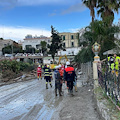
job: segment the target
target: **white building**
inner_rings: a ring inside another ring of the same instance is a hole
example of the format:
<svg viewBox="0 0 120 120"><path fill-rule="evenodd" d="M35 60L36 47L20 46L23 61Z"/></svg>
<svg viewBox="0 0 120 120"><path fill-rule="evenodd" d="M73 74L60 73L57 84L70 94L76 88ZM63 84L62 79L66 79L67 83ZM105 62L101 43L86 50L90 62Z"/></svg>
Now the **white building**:
<svg viewBox="0 0 120 120"><path fill-rule="evenodd" d="M35 48L36 49L40 49L38 48L42 45L40 45L41 41L44 41L48 44L50 44L50 37L40 36L41 37L36 36L34 37L31 35L27 35L24 40L22 44L23 51L24 50L26 50L26 46L30 46Z"/></svg>

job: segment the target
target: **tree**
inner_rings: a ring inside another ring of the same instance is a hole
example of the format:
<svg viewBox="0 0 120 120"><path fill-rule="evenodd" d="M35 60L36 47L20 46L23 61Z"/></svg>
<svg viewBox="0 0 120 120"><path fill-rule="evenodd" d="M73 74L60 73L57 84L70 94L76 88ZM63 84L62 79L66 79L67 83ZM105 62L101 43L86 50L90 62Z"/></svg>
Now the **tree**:
<svg viewBox="0 0 120 120"><path fill-rule="evenodd" d="M40 45L41 43L41 48L43 55L44 55L47 50L46 45L48 44L44 41L41 41Z"/></svg>
<svg viewBox="0 0 120 120"><path fill-rule="evenodd" d="M3 38L0 38L0 40L3 40Z"/></svg>
<svg viewBox="0 0 120 120"><path fill-rule="evenodd" d="M33 53L31 54L35 53L35 48L30 45L26 45L26 49L25 52L28 53Z"/></svg>
<svg viewBox="0 0 120 120"><path fill-rule="evenodd" d="M119 32L119 27L114 25L112 26L107 27L105 22L96 20L95 22L90 24L91 25L86 28L86 34L85 32L84 36L87 40L89 43L90 44L95 44L93 43L98 42L101 46L100 58L101 56L102 58L102 53L106 51L107 50L109 50L115 47L116 46L114 42L115 40L114 34L118 32ZM94 31L96 32L91 32Z"/></svg>
<svg viewBox="0 0 120 120"><path fill-rule="evenodd" d="M64 49L63 46L62 40L63 41L59 35L58 36L58 31L53 28L53 26L51 26L51 31L52 37L51 35L52 40L51 41L51 45L48 45L49 51L48 53L51 54L53 61L54 63L54 59L55 53L57 53L58 50L63 49Z"/></svg>
<svg viewBox="0 0 120 120"><path fill-rule="evenodd" d="M22 47L23 46L15 46L14 43L12 47L12 45L7 46L2 49L3 54L12 54L12 52L15 53L22 53L23 52ZM13 50L12 51L12 49L13 49Z"/></svg>
<svg viewBox="0 0 120 120"><path fill-rule="evenodd" d="M92 22L94 22L95 15L95 11L94 8L96 7L97 1L98 0L81 0L83 1L83 5L84 3L90 10L90 14L92 17Z"/></svg>
<svg viewBox="0 0 120 120"><path fill-rule="evenodd" d="M116 40L114 36L115 33L119 32L119 27L114 25L112 26L106 26L105 22L96 20L87 27L86 27L85 31L86 30L84 34L84 39L85 37L87 45L82 51L81 50L78 54L75 58L75 59L78 63L81 62L86 62L90 60L92 60L93 57L92 46L95 42L98 42L101 46L101 50L99 54L100 58L102 59L104 58L103 53L104 52L111 49L115 48L116 46L114 41ZM86 57L87 55L87 59ZM96 32L93 32L94 31Z"/></svg>
<svg viewBox="0 0 120 120"><path fill-rule="evenodd" d="M97 14L100 15L103 21L107 21L109 25L112 25L114 18L114 12L117 12L117 14L120 7L120 1L118 0L98 0L98 4L97 7L98 9Z"/></svg>

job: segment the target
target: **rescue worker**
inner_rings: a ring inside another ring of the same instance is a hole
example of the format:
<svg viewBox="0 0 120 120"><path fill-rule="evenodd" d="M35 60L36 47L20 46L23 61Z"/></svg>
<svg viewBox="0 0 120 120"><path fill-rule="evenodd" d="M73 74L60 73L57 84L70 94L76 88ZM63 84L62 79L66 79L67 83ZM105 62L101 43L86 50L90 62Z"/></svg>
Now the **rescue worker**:
<svg viewBox="0 0 120 120"><path fill-rule="evenodd" d="M51 81L52 77L52 73L50 67L49 69L49 65L45 65L44 70L44 77L46 80L46 89L48 89L48 81L50 85L52 87Z"/></svg>
<svg viewBox="0 0 120 120"><path fill-rule="evenodd" d="M115 54L114 55L115 68L116 74L118 77L118 73L119 67L120 57Z"/></svg>
<svg viewBox="0 0 120 120"><path fill-rule="evenodd" d="M56 66L55 69L54 73L55 81L55 94L57 97L57 89L59 92L59 96L62 96L61 91L61 79L60 74L58 68L59 70L59 66Z"/></svg>
<svg viewBox="0 0 120 120"><path fill-rule="evenodd" d="M40 65L38 65L37 71L37 75L38 81L40 77L41 79L42 81L42 74L41 76L42 72Z"/></svg>
<svg viewBox="0 0 120 120"><path fill-rule="evenodd" d="M114 55L113 57L110 53L107 58L101 61L102 62L106 61L108 66L108 71L114 71Z"/></svg>
<svg viewBox="0 0 120 120"><path fill-rule="evenodd" d="M63 78L64 69L60 64L58 69L60 74L60 88L62 93L64 92L62 90Z"/></svg>
<svg viewBox="0 0 120 120"><path fill-rule="evenodd" d="M114 60L114 56L112 56L111 53L108 57L108 61L109 67L111 72L114 72L114 65L115 67Z"/></svg>
<svg viewBox="0 0 120 120"><path fill-rule="evenodd" d="M75 88L76 93L77 91L77 76L75 72L75 80L73 81L73 85ZM73 67L73 65L70 66Z"/></svg>
<svg viewBox="0 0 120 120"><path fill-rule="evenodd" d="M68 61L66 62L67 68L65 68L64 73L64 80L66 80L67 81L68 93L71 93L69 94L73 95L73 82L75 79L75 72L74 68L70 66L70 62Z"/></svg>

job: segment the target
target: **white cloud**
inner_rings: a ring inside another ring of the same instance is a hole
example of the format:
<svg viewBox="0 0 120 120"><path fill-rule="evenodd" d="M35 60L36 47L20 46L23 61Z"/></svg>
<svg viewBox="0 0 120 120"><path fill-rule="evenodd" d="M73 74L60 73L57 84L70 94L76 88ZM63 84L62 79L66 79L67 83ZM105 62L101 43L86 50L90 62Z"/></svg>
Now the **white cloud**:
<svg viewBox="0 0 120 120"><path fill-rule="evenodd" d="M70 28L72 29L67 30L74 33L78 32L80 28L76 28L74 29Z"/></svg>
<svg viewBox="0 0 120 120"><path fill-rule="evenodd" d="M85 10L86 8L84 4L80 3L78 4L72 5L72 6L62 12L62 14L66 14L74 12L81 12Z"/></svg>
<svg viewBox="0 0 120 120"><path fill-rule="evenodd" d="M47 30L43 29L30 28L24 27L21 26L17 27L6 26L0 25L0 38L3 37L1 38L7 39L11 39L16 41L17 42L19 40L23 40L27 34L30 34L34 36L37 35L38 36L43 35L49 37L51 36L51 32Z"/></svg>

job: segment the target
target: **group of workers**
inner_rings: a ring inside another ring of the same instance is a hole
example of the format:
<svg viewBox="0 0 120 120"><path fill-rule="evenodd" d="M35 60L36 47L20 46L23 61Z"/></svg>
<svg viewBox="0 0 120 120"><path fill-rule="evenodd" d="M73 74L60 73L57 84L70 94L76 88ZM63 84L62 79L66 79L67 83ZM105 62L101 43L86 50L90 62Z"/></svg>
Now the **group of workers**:
<svg viewBox="0 0 120 120"><path fill-rule="evenodd" d="M108 59L101 60L103 61L107 61L108 65L108 70L112 72L112 74L115 70L115 72L118 77L118 72L120 69L120 57L115 54L114 55L110 54L109 54L107 58Z"/></svg>
<svg viewBox="0 0 120 120"><path fill-rule="evenodd" d="M67 60L66 65L67 66L61 65L56 66L54 71L55 85L55 93L56 97L58 94L56 93L59 93L59 96L62 96L63 93L62 88L62 84L65 83L66 83L66 84L68 91L69 94L73 95L73 86L75 86L75 90L77 93L77 84L76 82L77 78L74 68L71 66L69 60L68 62ZM49 66L50 65L45 65L43 69L44 73L44 78L46 81L46 89L48 89L48 82L52 88L51 80L53 79L52 74L52 72ZM41 69L40 64L37 69L37 73L38 81L40 77L42 81L42 67Z"/></svg>

